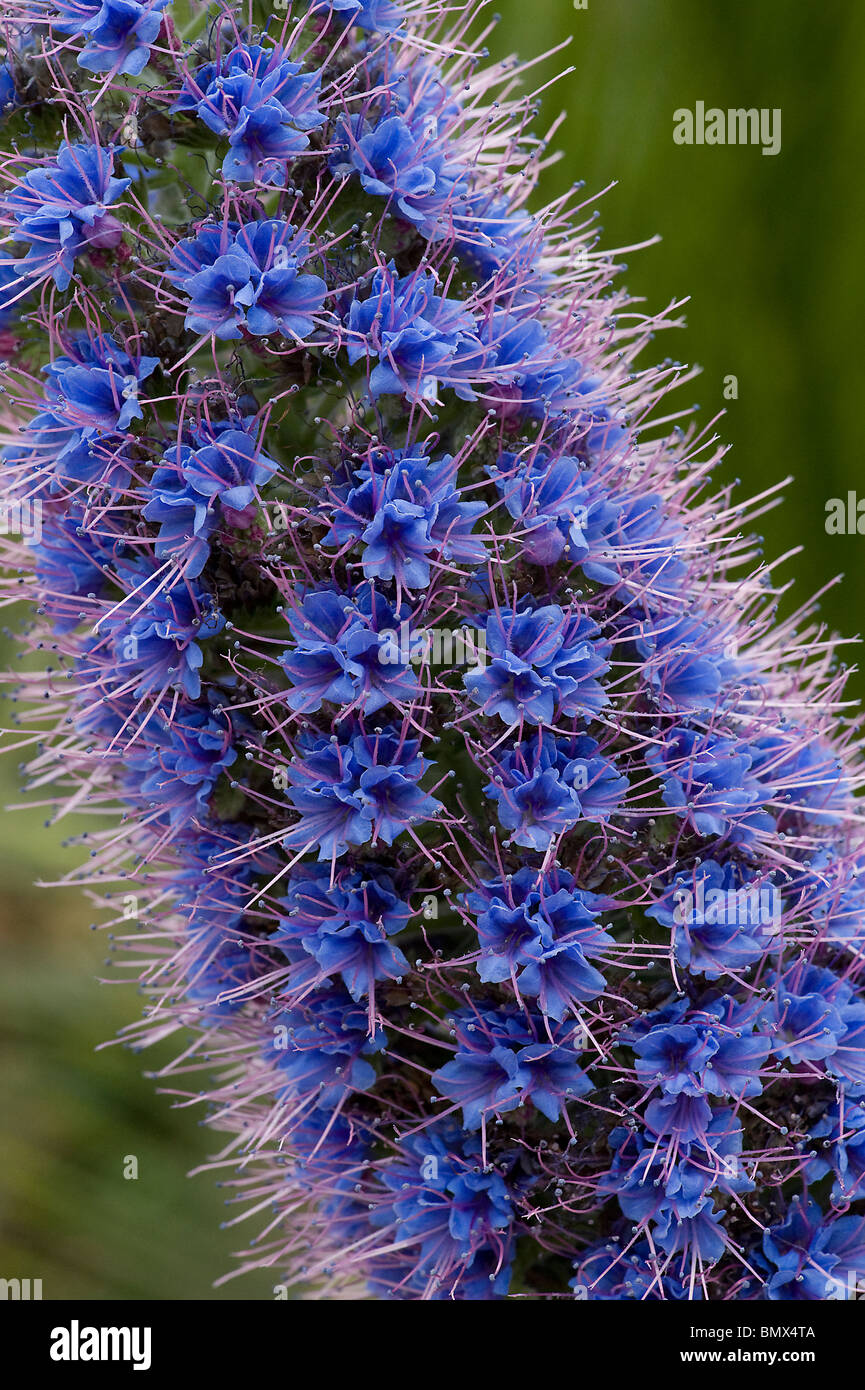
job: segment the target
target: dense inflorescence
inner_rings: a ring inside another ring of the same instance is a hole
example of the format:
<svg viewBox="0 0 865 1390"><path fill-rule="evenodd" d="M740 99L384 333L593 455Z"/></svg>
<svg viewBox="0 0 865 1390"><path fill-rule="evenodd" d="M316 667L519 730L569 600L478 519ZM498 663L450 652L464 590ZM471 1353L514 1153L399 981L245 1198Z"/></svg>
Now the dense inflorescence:
<svg viewBox="0 0 865 1390"><path fill-rule="evenodd" d="M176 1034L181 1055L158 1073L179 1104L202 1105L226 1144L212 1164L254 1234L238 1268L267 1267L281 1288L394 1298L813 1299L847 1297L865 1272L865 1015L858 735L843 700L844 671L811 606L779 616L782 587L748 527L775 497L744 506L711 480L724 448L667 397L691 372L677 363L636 365L655 332L677 319L643 314L620 287L581 186L540 213L526 207L548 149L517 62L487 63L482 6L376 0L288 0L284 9L218 0L17 0L3 22L1 210L6 603L28 605L11 743L26 752L26 781L53 816L91 815L80 881L104 910L119 970L132 971L148 1003L124 1039L136 1049Z"/></svg>

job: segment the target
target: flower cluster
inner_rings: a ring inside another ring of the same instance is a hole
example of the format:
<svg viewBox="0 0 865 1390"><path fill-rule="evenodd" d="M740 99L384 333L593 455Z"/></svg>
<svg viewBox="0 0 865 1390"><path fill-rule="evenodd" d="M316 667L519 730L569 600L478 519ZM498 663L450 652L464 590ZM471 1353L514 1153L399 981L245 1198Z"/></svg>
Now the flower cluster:
<svg viewBox="0 0 865 1390"><path fill-rule="evenodd" d="M163 13L172 0L30 0L36 10L37 22L45 28L53 41L60 35L84 39L83 45L75 48L77 65L93 73L128 74L136 76L141 73L150 58L151 46L158 37L163 21Z"/></svg>
<svg viewBox="0 0 865 1390"><path fill-rule="evenodd" d="M241 44L216 60L195 70L185 78L181 94L171 107L172 112L194 111L214 134L228 137L230 149L221 166L226 180L283 185L289 161L309 146L308 132L325 124L327 117L316 107L322 73L303 71L300 63L290 62L279 47Z"/></svg>
<svg viewBox="0 0 865 1390"><path fill-rule="evenodd" d="M71 144L63 139L54 158L44 162L27 160L4 198L4 216L12 222L12 240L29 245L28 254L14 265L18 275L38 280L51 276L58 290L68 289L77 258L89 251L116 248L122 239L122 224L112 210L129 187L131 180L114 175L114 160L122 151L94 143Z"/></svg>
<svg viewBox="0 0 865 1390"><path fill-rule="evenodd" d="M224 340L241 339L243 329L259 337L275 332L301 339L314 333L315 317L322 309L328 286L319 276L298 272L309 255L309 237L282 220L266 219L251 223L205 223L192 238L181 239L173 249L165 278L179 289L189 304L184 325L195 332Z"/></svg>
<svg viewBox="0 0 865 1390"><path fill-rule="evenodd" d="M473 533L475 520L487 510L484 502L462 502L457 481L458 466L450 455L431 461L419 445L412 450L370 451L339 491L340 505L325 509L329 530L323 544L340 548L358 542L362 544L362 567L367 580L395 581L400 589L428 588L431 578L431 564L436 556L453 561L478 562L485 554L483 537Z"/></svg>
<svg viewBox="0 0 865 1390"><path fill-rule="evenodd" d="M640 354L664 319L634 314L582 210L580 186L546 212L525 210L541 163L512 63L488 64L470 34L479 0L402 5L386 0L295 0L287 7L190 0L181 26L164 0L26 0L28 72L63 73L63 111L34 113L15 55L0 73L5 152L0 168L3 495L22 523L1 536L3 603L31 604L14 701L28 784L66 813L116 814L120 827L86 835L81 881L101 897L113 946L135 970L150 1007L123 1035L139 1048L177 1034L184 1060L171 1079L227 1138L219 1174L267 1225L240 1256L239 1272L263 1266L314 1295L393 1298L806 1299L849 1297L865 1262L865 844L855 795L863 776L854 731L843 721L831 640L778 618L771 578L754 559L748 510L708 483L723 450L667 404L676 369L642 366ZM134 888L146 933L124 929L113 884Z"/></svg>

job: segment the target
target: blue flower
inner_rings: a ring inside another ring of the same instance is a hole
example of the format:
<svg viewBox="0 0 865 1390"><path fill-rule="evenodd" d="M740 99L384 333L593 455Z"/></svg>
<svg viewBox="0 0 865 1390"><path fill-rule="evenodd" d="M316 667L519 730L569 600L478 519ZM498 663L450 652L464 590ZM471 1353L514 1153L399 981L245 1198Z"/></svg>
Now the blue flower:
<svg viewBox="0 0 865 1390"><path fill-rule="evenodd" d="M721 1223L724 1213L713 1208L708 1203L692 1216L677 1218L670 1208L658 1222L653 1233L656 1245L670 1257L680 1252L683 1256L682 1264L689 1262L694 1268L698 1264L712 1265L720 1258L727 1246L727 1238Z"/></svg>
<svg viewBox="0 0 865 1390"><path fill-rule="evenodd" d="M204 830L200 838L190 836L184 842L184 867L176 876L174 889L176 909L187 923L185 944L181 954L184 995L208 1021L216 1024L238 1011L244 1003L243 997L229 997L254 981L257 973L254 955L246 948L236 933L243 931L245 903L249 892L247 885L251 872L248 862L235 864L228 870L219 867L219 859L243 845L244 833L225 823Z"/></svg>
<svg viewBox="0 0 865 1390"><path fill-rule="evenodd" d="M453 211L454 229L458 237L461 250L468 260L476 264L485 276L501 275L521 287L531 279L534 291L539 290L549 278L539 273L542 241L539 231L539 219L524 209L514 207L512 201L496 189L479 186L470 189ZM455 114L445 107L442 114Z"/></svg>
<svg viewBox="0 0 865 1390"><path fill-rule="evenodd" d="M811 1141L821 1141L818 1145L818 1155L809 1162L806 1171L808 1177L817 1180L832 1171L835 1179L831 1194L832 1202L841 1205L865 1196L865 1109L846 1098L831 1105L821 1120L811 1129Z"/></svg>
<svg viewBox="0 0 865 1390"><path fill-rule="evenodd" d="M323 700L348 705L356 703L363 714L373 714L389 703L411 700L420 693L420 686L409 665L386 658L381 635L395 629L402 619L389 602L371 585L363 584L353 598L328 590L314 591L304 598L297 613L288 618L295 646L281 653L279 662L292 684L285 702L294 710L309 713L319 710Z"/></svg>
<svg viewBox="0 0 865 1390"><path fill-rule="evenodd" d="M376 270L364 299L355 294L345 319L348 359L353 364L363 358L379 358L369 377L369 389L374 398L384 394L404 394L411 399L436 399L440 383L447 382L450 367L456 360L457 349L475 327L475 320L459 300L444 298L435 293L436 279L431 273L417 272L398 278L394 262Z"/></svg>
<svg viewBox="0 0 865 1390"><path fill-rule="evenodd" d="M712 1108L702 1095L689 1094L687 1089L674 1094L665 1093L650 1102L645 1111L646 1124L659 1138L674 1141L677 1146L696 1144L706 1147L708 1130L713 1114Z"/></svg>
<svg viewBox="0 0 865 1390"><path fill-rule="evenodd" d="M368 1233L369 1211L358 1198L359 1177L365 1166L368 1154L368 1144L355 1125L341 1116L316 1109L306 1119L292 1126L288 1144L293 1153L290 1170L292 1183L316 1202L317 1211L327 1222L328 1236L337 1248L349 1246Z"/></svg>
<svg viewBox="0 0 865 1390"><path fill-rule="evenodd" d="M825 1059L827 1072L857 1086L865 1083L865 1004L848 982L829 969L803 963L796 963L776 978L774 994L762 1021L773 1036L772 1048L775 1053L792 1061Z"/></svg>
<svg viewBox="0 0 865 1390"><path fill-rule="evenodd" d="M388 115L366 134L358 133L352 122L342 122L335 139L344 141L333 157L338 162L342 156L359 172L361 185L366 192L387 197L395 197L399 208L408 219L420 221L407 200L428 192L435 186L435 171L423 163L421 152L422 139L417 139L410 127L400 115Z"/></svg>
<svg viewBox="0 0 865 1390"><path fill-rule="evenodd" d="M406 589L426 588L430 582L433 557L456 562L476 562L486 554L483 539L471 533L475 520L487 510L482 502L462 502L456 480L457 467L450 454L431 461L420 444L410 450L374 451L354 473L354 483L337 490L337 505L327 509L330 531L323 544L337 547L356 539L363 544L363 571L369 580L395 580Z"/></svg>
<svg viewBox="0 0 865 1390"><path fill-rule="evenodd" d="M727 1193L753 1190L753 1183L741 1172L742 1128L731 1109L714 1110L703 1141L682 1144L673 1162L651 1131L629 1130L619 1127L610 1132L609 1143L614 1155L609 1171L601 1177L601 1189L615 1195L624 1216L645 1225L648 1221L665 1222L671 1213L676 1220L694 1217L709 1205L714 1189Z"/></svg>
<svg viewBox="0 0 865 1390"><path fill-rule="evenodd" d="M661 1021L631 1042L638 1059L635 1065L636 1076L645 1084L657 1084L665 1095L716 1096L752 1097L762 1092L760 1070L768 1058L771 1044L766 1037L753 1033L756 1022L753 1010L719 1001L678 1013L677 1021Z"/></svg>
<svg viewBox="0 0 865 1390"><path fill-rule="evenodd" d="M162 810L173 828L179 829L205 814L216 780L235 762L237 754L231 743L231 731L224 719L217 719L208 707L181 701L175 703L174 718L169 721L166 709L148 723L149 739L146 746L136 743L123 752L130 787L149 804Z"/></svg>
<svg viewBox="0 0 865 1390"><path fill-rule="evenodd" d="M155 546L155 555L161 559L174 556L187 578L195 578L200 575L209 557L208 537L217 519L209 510L208 499L184 481L177 469L173 467L157 468L149 484L150 499L142 510L144 519L160 522L160 531Z"/></svg>
<svg viewBox="0 0 865 1390"><path fill-rule="evenodd" d="M421 790L418 783L431 764L418 753L418 740L402 739L397 730L387 729L375 734L354 733L349 729L330 739L305 733L297 739L298 755L288 764L287 775L291 787L286 796L301 818L283 840L286 848L318 848L320 861L344 854L350 844L390 843L411 825L438 815L442 804Z"/></svg>
<svg viewBox="0 0 865 1390"><path fill-rule="evenodd" d="M485 795L498 802L498 814L502 825L509 829L514 843L530 848L545 850L557 835L572 828L582 819L603 820L616 812L628 787L628 780L619 773L612 762L597 754L599 743L583 734L567 740L546 734L519 743L502 759L492 780L484 788Z"/></svg>
<svg viewBox="0 0 865 1390"><path fill-rule="evenodd" d="M230 148L222 167L225 177L234 181L271 183L282 187L286 181L286 163L309 146L308 131L322 126L327 118L316 106L320 95L321 72L303 72L301 64L288 61L281 46L267 47L242 43L215 61L199 68L185 78L181 94L170 109L174 112L194 110L216 135L228 135Z"/></svg>
<svg viewBox="0 0 865 1390"><path fill-rule="evenodd" d="M746 1005L739 1008L729 1003L725 1006L720 1002L701 1011L716 1014L719 1023L699 1023L700 1030L716 1044L716 1049L701 1078L705 1091L714 1096L730 1096L738 1099L759 1095L762 1089L761 1069L766 1062L770 1051L770 1041L764 1036L751 1031L756 1022Z"/></svg>
<svg viewBox="0 0 865 1390"><path fill-rule="evenodd" d="M125 604L114 612L90 645L94 659L99 659L106 639L118 686L132 687L134 697L162 691L166 688L179 689L191 700L197 700L201 691L200 672L204 657L200 642L219 633L225 624L209 595L194 592L183 581L161 587L155 572L142 561L122 566L122 578L135 595L126 601L134 611L129 617Z"/></svg>
<svg viewBox="0 0 865 1390"><path fill-rule="evenodd" d="M582 1291L592 1300L629 1301L702 1300L703 1294L699 1281L691 1290L689 1282L670 1272L669 1261L653 1253L648 1241L643 1240L619 1249L608 1241L588 1248L575 1263L577 1273L569 1282L571 1288Z"/></svg>
<svg viewBox="0 0 865 1390"><path fill-rule="evenodd" d="M1 62L0 67L0 112L7 112L13 109L18 103L18 95L15 83L13 71L7 62Z"/></svg>
<svg viewBox="0 0 865 1390"><path fill-rule="evenodd" d="M259 488L271 479L278 465L261 451L260 444L245 430L232 428L221 432L210 442L193 449L181 444L173 448L165 455L165 463L173 462L188 485L203 497L219 499L223 506L240 512L255 499Z"/></svg>
<svg viewBox="0 0 865 1390"><path fill-rule="evenodd" d="M583 460L569 455L550 456L539 450L527 463L505 452L490 472L512 518L520 524L523 555L533 564L550 565L563 558L580 564L586 577L596 584L617 588L625 582L639 593L643 605L651 609L679 590L686 569L678 556L684 552L685 535L668 517L659 495L614 495L587 471ZM673 622L668 618L651 630L660 636ZM649 666L650 679L656 668Z"/></svg>
<svg viewBox="0 0 865 1390"><path fill-rule="evenodd" d="M223 421L203 424L191 430L191 444L180 442L170 447L163 456L163 466L156 469L147 487L148 500L141 513L146 520L160 522L160 528L154 551L159 558L174 557L188 579L198 577L207 562L210 550L209 537L217 522L220 510L241 511L254 501L259 487L271 479L278 466L265 454L253 433L254 423L233 417Z"/></svg>
<svg viewBox="0 0 865 1390"><path fill-rule="evenodd" d="M664 706L679 711L709 710L716 705L723 687L736 673L735 663L727 658L723 650L723 638L718 629L710 629L706 623L693 617L675 618L665 617L637 623L635 645L640 656L646 660L641 675L651 686Z"/></svg>
<svg viewBox="0 0 865 1390"><path fill-rule="evenodd" d="M355 1002L372 995L376 980L401 978L410 968L404 954L387 939L402 930L413 913L408 903L398 897L389 873L370 863L362 870L340 870L332 883L330 867L324 866L294 873L281 905L285 910L276 933L271 938L272 944L285 949L291 960L298 946L315 960L324 976L338 974Z"/></svg>
<svg viewBox="0 0 865 1390"><path fill-rule="evenodd" d="M254 335L260 336L279 331L297 340L308 336L315 330L313 316L321 312L328 285L319 276L299 273L299 268L310 256L309 234L280 219L266 219L244 225L236 232L235 243L237 250L247 256L259 275L253 304L247 313L247 326Z"/></svg>
<svg viewBox="0 0 865 1390"><path fill-rule="evenodd" d="M94 340L85 335L79 335L68 341L67 354L59 357L43 369L49 379L47 392L49 405L62 419L67 426L78 431L81 439L127 431L132 421L143 417L138 390L160 363L157 357L141 356L134 359L107 334ZM34 425L42 418L37 416Z"/></svg>
<svg viewBox="0 0 865 1390"><path fill-rule="evenodd" d="M865 931L865 866L857 855L851 862L827 847L821 847L796 871L788 888L792 911L798 916L811 918L818 922L827 939L853 950L857 949Z"/></svg>
<svg viewBox="0 0 865 1390"><path fill-rule="evenodd" d="M842 1011L851 998L851 992L832 972L812 966L795 964L776 980L774 993L760 1020L771 1036L772 1052L794 1063L819 1061L835 1053L846 1026Z"/></svg>
<svg viewBox="0 0 865 1390"><path fill-rule="evenodd" d="M645 755L650 767L663 778L663 799L698 835L723 838L734 844L749 845L757 835L774 829L774 818L760 806L769 796L752 771L754 761L750 744L732 737L677 726L665 731L663 746L654 745Z"/></svg>
<svg viewBox="0 0 865 1390"><path fill-rule="evenodd" d="M13 221L12 240L31 244L25 259L14 262L17 274L38 280L51 275L58 289L65 290L70 283L76 257L90 248L110 247L119 244L123 228L110 211L129 186L131 179L114 177L114 157L123 150L91 144L73 144L63 141L55 158L27 171L19 185L6 197L5 206Z"/></svg>
<svg viewBox="0 0 865 1390"><path fill-rule="evenodd" d="M554 564L565 554L583 557L590 551L586 537L597 536L605 520L614 518L617 512L607 493L584 475L584 464L580 459L565 455L550 459L540 451L527 466L518 465L516 455L504 454L490 472L511 517L527 529L522 538L522 549L526 559L535 564Z"/></svg>
<svg viewBox="0 0 865 1390"><path fill-rule="evenodd" d="M613 938L596 923L606 901L598 895L576 887L573 876L561 869L543 873L524 867L506 880L482 880L479 891L466 894L466 905L473 912L481 953L477 968L481 981L499 983L515 977L521 994L538 997L540 1011L558 1020L578 1002L594 999L605 990L604 976L588 962L613 944Z"/></svg>
<svg viewBox="0 0 865 1390"><path fill-rule="evenodd" d="M64 512L48 511L43 514L41 539L32 547L37 578L44 595L43 604L56 632L70 632L81 620L80 596L91 594L101 596L108 584L108 567L114 558L114 549L123 543L100 537L84 526L85 515L82 508L71 506Z"/></svg>
<svg viewBox="0 0 865 1390"><path fill-rule="evenodd" d="M299 273L299 267L309 254L309 238L284 221L269 219L257 223L202 226L195 238L181 240L172 251L167 278L191 300L184 324L188 329L224 340L242 339L244 327L257 337L279 331L298 340L307 337L314 331L314 316L322 310L327 284L318 276Z"/></svg>
<svg viewBox="0 0 865 1390"><path fill-rule="evenodd" d="M421 1296L442 1284L444 1296L483 1297L467 1288L483 1267L482 1255L492 1256L493 1273L486 1275L488 1297L490 1279L494 1279L497 1294L506 1294L512 1257L513 1189L499 1170L481 1167L481 1145L475 1136L465 1134L453 1121L443 1121L399 1141L396 1153L380 1175L384 1193L372 1206L371 1221L376 1228L393 1228L402 1247L401 1260L407 1265L410 1291Z"/></svg>
<svg viewBox="0 0 865 1390"><path fill-rule="evenodd" d="M686 570L681 557L686 551L687 538L679 523L671 519L660 495L649 494L614 496L611 509L602 510L598 516L596 534L587 532L582 546L578 544L572 553L588 578L599 584L617 587L625 581L629 589L639 592L643 603L649 606L658 605L679 592ZM595 520L590 509L588 521Z"/></svg>
<svg viewBox="0 0 865 1390"><path fill-rule="evenodd" d="M385 1047L385 1036L379 1028L372 1037L368 1036L366 1015L340 986L308 997L303 1003L273 1016L271 1036L266 1045L266 1057L276 1070L280 1085L278 1094L281 1099L297 1099L316 1109L333 1109L353 1091L365 1091L374 1085L377 1073L367 1058Z"/></svg>
<svg viewBox="0 0 865 1390"><path fill-rule="evenodd" d="M518 387L518 405L527 415L539 418L550 415L557 417L574 409L582 370L580 362L568 360L551 341L548 332L540 320L528 314L498 311L492 315L479 337L486 349L477 360L477 365L491 374L496 383ZM463 354L464 363L471 361L471 346L468 355Z"/></svg>
<svg viewBox="0 0 865 1390"><path fill-rule="evenodd" d="M437 138L438 119L422 107L408 120L393 112L386 114L369 130L363 117L340 121L335 135L336 147L331 162L335 174L345 176L357 171L364 192L393 200L399 213L433 239L445 235L446 214L452 206L465 179L460 167L452 168L447 159L447 144Z"/></svg>
<svg viewBox="0 0 865 1390"><path fill-rule="evenodd" d="M524 718L534 724L550 724L559 718L597 713L608 700L598 679L608 668L609 645L594 640L599 636L597 626L584 615L552 605L536 607L530 603L519 611L499 607L487 616L485 627L487 664L464 675L464 684L472 700L481 706L483 714L497 715L509 726Z"/></svg>
<svg viewBox="0 0 865 1390"><path fill-rule="evenodd" d="M149 60L150 46L158 35L162 22L161 10L172 0L86 0L54 0L54 9L48 21L51 28L63 33L86 37L86 43L77 55L78 66L90 71L122 73L138 76Z"/></svg>
<svg viewBox="0 0 865 1390"><path fill-rule="evenodd" d="M652 1030L633 1044L638 1057L635 1067L636 1074L642 1083L657 1083L666 1095L680 1095L699 1096L706 1093L701 1077L717 1048L717 1041L689 1024L668 1024Z"/></svg>
<svg viewBox="0 0 865 1390"><path fill-rule="evenodd" d="M125 450L131 422L144 416L139 399L141 385L159 365L156 357L132 357L108 334L93 339L81 333L64 343L65 352L42 369L47 378L42 410L32 416L25 434L25 449L22 456L34 474L51 474L51 491L59 491L68 483L99 483L113 491L127 488L131 469Z"/></svg>
<svg viewBox="0 0 865 1390"><path fill-rule="evenodd" d="M454 1020L457 1044L455 1058L433 1074L432 1081L438 1091L462 1107L463 1125L470 1130L479 1129L489 1116L503 1114L530 1100L551 1122L559 1119L562 1103L569 1097L585 1095L593 1086L574 1058L575 1041L580 1035L578 1023L536 1025L531 1016L512 1009L482 1009L462 1013Z"/></svg>
<svg viewBox="0 0 865 1390"><path fill-rule="evenodd" d="M865 1273L865 1217L847 1216L832 1220L824 1217L816 1202L809 1198L803 1203L798 1196L792 1197L785 1222L767 1228L763 1236L762 1251L766 1268L772 1272L765 1289L767 1299L801 1301L847 1298L851 1289Z"/></svg>
<svg viewBox="0 0 865 1390"><path fill-rule="evenodd" d="M735 859L722 865L711 859L704 859L694 871L677 874L658 902L646 910L648 915L672 930L673 945L677 962L693 974L704 974L710 981L732 972L739 972L760 958L780 928L780 895L770 876L759 876Z"/></svg>
<svg viewBox="0 0 865 1390"><path fill-rule="evenodd" d="M30 293L26 286L22 286L21 280L16 270L14 260L0 264L0 332L11 329L21 318L22 310L29 306Z"/></svg>
<svg viewBox="0 0 865 1390"><path fill-rule="evenodd" d="M187 280L183 287L190 299L190 306L185 319L185 328L200 334L210 334L223 341L242 338L241 325L245 323L246 313L254 301L258 277L253 266L245 256L233 251L217 258L213 264Z"/></svg>
<svg viewBox="0 0 865 1390"><path fill-rule="evenodd" d="M787 727L782 731L754 739L751 746L754 774L772 790L766 794L788 804L784 816L796 813L815 824L829 825L837 824L839 811L844 806L850 785L839 753L825 740L796 727Z"/></svg>
<svg viewBox="0 0 865 1390"><path fill-rule="evenodd" d="M309 0L310 12L319 14L330 10L341 22L372 32L392 33L404 23L404 16L400 5L393 0Z"/></svg>
<svg viewBox="0 0 865 1390"><path fill-rule="evenodd" d="M438 1091L462 1107L462 1123L467 1130L480 1128L488 1114L497 1115L515 1108L519 1101L519 1094L523 1081L514 1051L505 1046L496 1045L480 1023L477 1027L479 1039L462 1036L455 1059L435 1072L432 1079Z"/></svg>
<svg viewBox="0 0 865 1390"><path fill-rule="evenodd" d="M837 1050L828 1058L826 1065L829 1073L857 1086L865 1086L865 1004L853 995L840 1007L840 1015L844 1028L838 1040Z"/></svg>

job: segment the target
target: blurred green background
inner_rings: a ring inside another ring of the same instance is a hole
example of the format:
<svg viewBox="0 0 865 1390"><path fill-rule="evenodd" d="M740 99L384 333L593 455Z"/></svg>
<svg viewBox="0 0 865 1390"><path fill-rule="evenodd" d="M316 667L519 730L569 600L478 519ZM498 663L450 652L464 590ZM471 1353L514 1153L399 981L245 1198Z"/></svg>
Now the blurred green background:
<svg viewBox="0 0 865 1390"><path fill-rule="evenodd" d="M568 0L495 0L502 18L489 44L496 57L515 51L527 57L571 37L570 50L533 70L539 83L571 62L576 69L544 97L543 120L566 108L569 120L556 142L564 156L544 177L548 197L584 177L589 193L619 181L601 202L605 245L624 246L660 233L661 244L629 256L625 283L654 310L689 294L688 328L657 341L658 356L703 364L703 377L684 389L683 405L699 399L706 414L728 405L721 432L734 446L726 467L752 493L792 472L785 505L762 522L770 557L801 543L806 549L784 572L797 574L797 600L846 570L845 584L827 594L822 611L830 626L853 636L862 621L864 537L826 536L825 500L865 486L862 457L860 317L865 309L863 148L865 144L865 6L855 0L593 0L579 10ZM271 1280L253 1277L213 1292L211 1281L231 1266L232 1232L217 1229L226 1212L210 1178L184 1175L208 1154L208 1138L191 1113L174 1111L141 1074L142 1060L119 1048L93 1051L136 1013L138 1000L129 987L98 985L106 942L88 930L89 911L76 894L32 888L34 878L54 878L75 859L37 814L16 812L0 819L2 971L0 1086L0 1277L42 1278L44 1298L258 1298L271 1296ZM675 146L672 112L700 101L709 106L782 108L782 151L765 157L758 147ZM15 799L15 755L0 762L2 803ZM738 400L723 402L724 377L738 377ZM123 1179L124 1156L139 1160L138 1181ZM864 683L857 672L852 688L861 698Z"/></svg>

